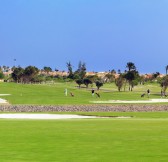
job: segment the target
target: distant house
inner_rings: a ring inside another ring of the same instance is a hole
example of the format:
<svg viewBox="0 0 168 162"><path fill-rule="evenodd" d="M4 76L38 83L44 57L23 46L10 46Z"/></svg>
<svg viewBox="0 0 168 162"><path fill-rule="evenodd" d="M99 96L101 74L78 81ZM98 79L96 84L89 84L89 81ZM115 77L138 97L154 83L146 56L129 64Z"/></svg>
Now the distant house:
<svg viewBox="0 0 168 162"><path fill-rule="evenodd" d="M162 78L166 75L162 74L161 74L157 77Z"/></svg>
<svg viewBox="0 0 168 162"><path fill-rule="evenodd" d="M62 71L54 71L48 72L48 73L42 70L38 73L40 74L54 76L63 76L61 77L66 76L68 76L68 72Z"/></svg>
<svg viewBox="0 0 168 162"><path fill-rule="evenodd" d="M10 76L8 75L12 74L13 70L12 72L12 69L10 69L6 71L3 71L3 74L6 76Z"/></svg>
<svg viewBox="0 0 168 162"><path fill-rule="evenodd" d="M86 72L86 76L92 76L96 75L96 72Z"/></svg>

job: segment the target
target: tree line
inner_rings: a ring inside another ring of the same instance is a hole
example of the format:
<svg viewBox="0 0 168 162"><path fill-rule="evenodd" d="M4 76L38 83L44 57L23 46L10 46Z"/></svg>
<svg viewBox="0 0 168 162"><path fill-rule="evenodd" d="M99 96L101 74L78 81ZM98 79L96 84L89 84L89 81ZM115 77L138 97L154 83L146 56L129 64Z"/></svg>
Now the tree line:
<svg viewBox="0 0 168 162"><path fill-rule="evenodd" d="M118 88L118 92L119 90L120 92L123 87L124 91L126 90L126 86L128 85L128 90L131 91L133 90L134 86L138 85L139 84L143 84L148 81L156 80L157 78L160 74L159 72L153 73L151 78L149 79L145 78L144 76L140 76L138 71L134 63L132 62L128 62L126 65L126 70L122 73L119 69L118 72L118 77L115 77L116 73L116 71L114 70L108 71L110 72L105 75L104 79L100 78L97 76L96 75L92 76L86 76L86 64L84 63L79 62L78 68L74 73L73 71L73 67L71 63L69 62L67 63L68 73L69 73L68 78L75 80L79 87L80 88L83 83L86 87L87 88L90 83L91 85L94 83L95 83L98 90L102 85L103 87L104 82L108 81L109 82L115 82L115 84ZM167 74L168 70L168 66L166 66L166 76L157 80L160 85L163 93L165 94L168 87L168 76Z"/></svg>
<svg viewBox="0 0 168 162"><path fill-rule="evenodd" d="M164 95L168 87L168 64L166 67L166 75L162 78L157 78L160 74L159 72L153 73L151 78L149 79L143 77L145 76L140 76L138 71L134 63L129 61L126 65L126 69L123 73L119 70L118 69L118 73L114 70L109 71L103 78L99 77L96 75L86 75L86 71L87 71L85 63L80 61L76 70L73 70L73 66L70 61L66 63L68 74L67 76L58 76L60 75L53 76L49 75L49 72L52 72L52 68L46 66L41 70L34 66L28 66L25 68L20 67L20 66L12 68L12 72L10 76L5 80L9 80L18 83L25 83L23 84L32 83L40 83L57 79L57 80L68 81L75 81L79 88L83 85L87 88L88 88L90 84L92 87L94 83L98 89L103 86L104 83L109 82L114 82L118 89L118 91L124 90L125 91L127 86L129 91L132 91L134 87L135 86L139 84L143 84L148 81L157 80L161 87L162 93L163 91ZM0 79L4 78L3 70L7 70L10 68L6 66L1 67L0 65ZM45 72L45 74L38 73L41 71ZM59 71L56 68L55 71ZM117 73L117 78L116 76Z"/></svg>

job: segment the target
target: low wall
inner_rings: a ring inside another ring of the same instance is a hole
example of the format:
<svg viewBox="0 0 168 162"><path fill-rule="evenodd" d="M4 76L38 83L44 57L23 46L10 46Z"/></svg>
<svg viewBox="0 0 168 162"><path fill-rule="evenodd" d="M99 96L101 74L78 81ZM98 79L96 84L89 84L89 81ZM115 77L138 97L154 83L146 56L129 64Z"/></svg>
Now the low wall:
<svg viewBox="0 0 168 162"><path fill-rule="evenodd" d="M0 112L114 112L112 111L119 112L125 112L129 111L134 112L147 111L151 112L152 111L168 111L168 105L61 105L47 106L29 105L0 105Z"/></svg>

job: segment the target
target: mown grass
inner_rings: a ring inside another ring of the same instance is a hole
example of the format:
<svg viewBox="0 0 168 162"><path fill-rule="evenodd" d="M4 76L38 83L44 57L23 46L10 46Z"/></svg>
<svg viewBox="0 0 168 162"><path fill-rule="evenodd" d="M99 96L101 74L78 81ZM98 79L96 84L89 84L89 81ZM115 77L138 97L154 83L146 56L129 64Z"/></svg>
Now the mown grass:
<svg viewBox="0 0 168 162"><path fill-rule="evenodd" d="M92 119L55 120L26 120L0 119L0 161L9 162L22 162L27 161L36 162L40 161L77 162L126 162L149 162L168 161L168 155L167 151L168 147L168 112L65 112L59 112L59 114L78 114L104 116L130 116L133 118L127 119L106 118ZM105 84L100 91L101 98L92 97L90 91L84 88L80 89L76 88L74 83L59 83L51 85L26 85L11 83L0 83L0 94L11 94L11 96L1 96L1 98L5 98L12 104L39 104L37 105L48 104L52 105L61 104L90 104L89 101L96 100L107 100L111 99L126 100L140 100L140 94L144 92L150 87L151 92L151 98L160 98L160 87L156 84L151 84L143 86L136 86L133 92L118 92L114 84ZM64 96L64 89L68 87L68 92L72 91L76 97ZM148 99L146 96L143 100Z"/></svg>
<svg viewBox="0 0 168 162"><path fill-rule="evenodd" d="M19 162L28 161L53 161L66 162L64 161L73 162L103 162L101 161L109 162L113 161L118 162L122 161L137 162L146 162L153 161L155 162L168 160L168 155L167 151L168 147L168 118L164 118L150 119L150 114L147 119L143 118L139 119L138 118L124 119L87 119L81 120L82 119L71 120L8 120L0 119L0 137L1 141L0 148L0 157L1 161Z"/></svg>
<svg viewBox="0 0 168 162"><path fill-rule="evenodd" d="M2 96L1 98L7 99L9 103L14 104L32 104L45 105L66 104L91 104L90 100L91 101L100 100L148 100L147 95L143 98L140 97L141 94L145 92L148 88L151 90L151 94L150 98L160 98L160 89L159 85L155 83L153 84L140 85L135 87L133 92L126 91L118 92L116 87L114 83L110 84L104 84L104 86L100 89L99 93L101 97L97 99L96 95L92 97L90 89L83 88L79 89L75 83L72 83L68 82L70 83L66 83L44 84L27 84L5 83L0 83L0 94L12 94L9 96ZM67 98L64 94L64 89L67 88L68 90L68 95ZM69 96L71 91L75 96L73 97ZM97 87L92 87L95 88Z"/></svg>

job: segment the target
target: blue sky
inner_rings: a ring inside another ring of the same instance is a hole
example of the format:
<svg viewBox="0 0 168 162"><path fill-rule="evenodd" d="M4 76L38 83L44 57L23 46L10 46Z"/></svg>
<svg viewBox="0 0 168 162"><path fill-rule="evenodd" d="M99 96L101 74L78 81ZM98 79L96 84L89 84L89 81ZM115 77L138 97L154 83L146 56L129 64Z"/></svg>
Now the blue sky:
<svg viewBox="0 0 168 162"><path fill-rule="evenodd" d="M127 62L134 62L138 70L142 73L158 72L165 73L165 66L168 65L168 0L0 0L0 65L14 66L14 59L16 59L15 64L24 67L32 65L42 68L45 66L49 66L61 70L67 70L66 66L66 62L70 61L74 67L74 71L77 67L79 61L85 62L88 71L106 71L114 69L116 70L120 69L124 71Z"/></svg>

